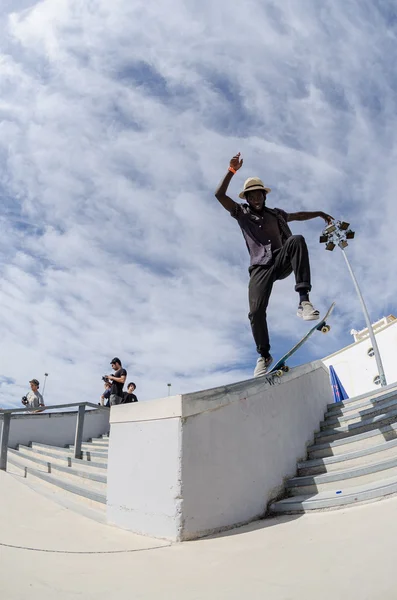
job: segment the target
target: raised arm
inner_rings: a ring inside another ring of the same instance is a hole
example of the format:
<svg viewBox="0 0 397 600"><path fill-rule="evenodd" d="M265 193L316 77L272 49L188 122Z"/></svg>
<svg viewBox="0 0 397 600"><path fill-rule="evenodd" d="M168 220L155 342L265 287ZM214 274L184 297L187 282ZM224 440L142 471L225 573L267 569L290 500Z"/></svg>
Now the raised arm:
<svg viewBox="0 0 397 600"><path fill-rule="evenodd" d="M323 218L327 224L334 220L333 217L321 211L308 212L303 211L299 212L293 213L288 213L288 221L304 221L319 217Z"/></svg>
<svg viewBox="0 0 397 600"><path fill-rule="evenodd" d="M243 164L243 159L240 159L240 153L239 153L231 159L229 168L226 174L218 186L215 192L215 196L225 209L232 213L237 203L232 200L226 193L231 180L234 174L240 169Z"/></svg>

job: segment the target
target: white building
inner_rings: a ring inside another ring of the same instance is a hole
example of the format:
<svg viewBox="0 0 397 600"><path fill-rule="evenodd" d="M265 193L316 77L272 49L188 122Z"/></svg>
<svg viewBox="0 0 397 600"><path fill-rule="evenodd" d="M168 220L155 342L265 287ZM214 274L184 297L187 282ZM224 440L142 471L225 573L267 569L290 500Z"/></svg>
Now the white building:
<svg viewBox="0 0 397 600"><path fill-rule="evenodd" d="M354 343L323 359L324 364L328 367L333 366L349 397L359 395L378 388L380 384L379 375L373 349L367 328L360 331L351 330L354 339ZM373 328L381 356L387 384L397 382L397 318L390 314L373 324Z"/></svg>

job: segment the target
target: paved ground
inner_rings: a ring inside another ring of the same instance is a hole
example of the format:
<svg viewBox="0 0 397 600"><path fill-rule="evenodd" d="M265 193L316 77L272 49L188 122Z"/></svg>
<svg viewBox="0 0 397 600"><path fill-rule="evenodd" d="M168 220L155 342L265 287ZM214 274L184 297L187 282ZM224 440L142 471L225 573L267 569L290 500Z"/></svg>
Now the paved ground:
<svg viewBox="0 0 397 600"><path fill-rule="evenodd" d="M7 600L74 600L80 598L86 600L183 600L240 600L244 597L250 600L340 600L355 598L362 600L397 600L397 588L395 579L397 548L397 498L335 512L325 512L299 517L283 517L263 521L218 537L177 545L138 536L97 523L67 510L40 496L10 476L0 471L0 598Z"/></svg>

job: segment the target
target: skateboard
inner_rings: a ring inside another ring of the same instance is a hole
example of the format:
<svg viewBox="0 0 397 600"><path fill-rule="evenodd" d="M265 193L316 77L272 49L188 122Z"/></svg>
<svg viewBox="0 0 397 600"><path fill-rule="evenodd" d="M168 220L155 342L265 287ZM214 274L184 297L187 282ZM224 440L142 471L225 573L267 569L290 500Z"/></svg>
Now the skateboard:
<svg viewBox="0 0 397 600"><path fill-rule="evenodd" d="M296 344L283 356L278 360L276 362L272 368L265 375L272 375L280 377L285 373L289 371L289 367L286 363L289 359L311 336L315 331L319 331L323 333L328 333L331 328L327 323L328 319L332 313L335 307L335 302L333 302L324 317L320 318L320 321L308 331L300 341Z"/></svg>

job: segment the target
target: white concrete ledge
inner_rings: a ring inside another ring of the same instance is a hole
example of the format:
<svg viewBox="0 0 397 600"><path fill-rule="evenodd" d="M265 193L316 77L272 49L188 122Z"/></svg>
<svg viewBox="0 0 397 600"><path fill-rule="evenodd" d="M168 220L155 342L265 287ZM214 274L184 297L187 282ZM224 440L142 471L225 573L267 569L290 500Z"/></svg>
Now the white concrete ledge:
<svg viewBox="0 0 397 600"><path fill-rule="evenodd" d="M320 360L316 362L301 366L285 374L280 379L272 376L257 378L196 392L157 399L141 403L113 406L110 415L110 424L166 419L178 417L186 417L217 409L230 403L247 399L265 391L302 377L314 370L322 367L327 374L329 372Z"/></svg>
<svg viewBox="0 0 397 600"><path fill-rule="evenodd" d="M193 539L264 516L268 504L282 490L283 478L295 475L297 460L304 458L307 444L312 441L313 431L317 428L332 397L328 373L321 361L295 368L280 378L264 377L198 392L155 400L146 403L112 407L110 418L111 426L108 469L108 522L135 532L176 541Z"/></svg>
<svg viewBox="0 0 397 600"><path fill-rule="evenodd" d="M158 420L178 417L182 417L182 395L162 398L145 402L131 403L123 405L112 406L110 413L110 424L144 421L150 421L154 419Z"/></svg>

